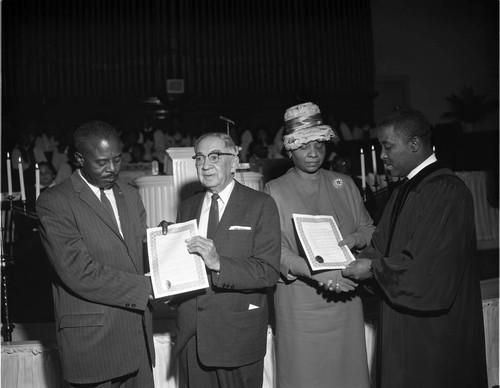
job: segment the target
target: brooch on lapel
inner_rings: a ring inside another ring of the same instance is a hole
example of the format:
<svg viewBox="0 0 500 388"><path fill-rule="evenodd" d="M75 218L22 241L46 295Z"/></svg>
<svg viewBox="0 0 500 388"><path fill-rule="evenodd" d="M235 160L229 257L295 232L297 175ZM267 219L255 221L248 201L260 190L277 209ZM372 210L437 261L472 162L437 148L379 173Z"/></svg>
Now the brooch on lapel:
<svg viewBox="0 0 500 388"><path fill-rule="evenodd" d="M332 179L332 184L335 189L341 189L343 187L344 183L342 179L340 178L335 178L337 179Z"/></svg>

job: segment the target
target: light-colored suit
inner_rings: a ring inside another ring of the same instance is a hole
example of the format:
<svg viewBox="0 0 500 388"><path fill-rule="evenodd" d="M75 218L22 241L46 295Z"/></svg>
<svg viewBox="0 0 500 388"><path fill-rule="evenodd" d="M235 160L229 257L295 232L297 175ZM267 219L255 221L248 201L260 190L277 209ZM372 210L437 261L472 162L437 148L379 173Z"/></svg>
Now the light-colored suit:
<svg viewBox="0 0 500 388"><path fill-rule="evenodd" d="M122 238L116 224L104 206L82 178L78 171L59 185L49 188L40 195L37 206L42 241L57 276L53 285L57 338L64 377L70 383L89 383L103 381L131 373L139 368L141 357L148 357L154 364L154 352L152 332L152 316L148 300L151 290L150 280L144 276L143 259L143 241L146 231L146 213L138 192L127 184L118 181L113 188L124 238Z"/></svg>
<svg viewBox="0 0 500 388"><path fill-rule="evenodd" d="M276 204L271 197L235 182L234 188L229 199L213 240L220 259L220 274L211 273L211 287L200 294L192 295L179 306L177 321L177 334L176 351L180 352L192 336L196 334L199 361L205 366L232 368L256 362L265 358L268 318L267 288L273 286L279 278L279 264L281 248L280 225ZM199 218L205 193L200 193L181 203L176 221L181 222Z"/></svg>

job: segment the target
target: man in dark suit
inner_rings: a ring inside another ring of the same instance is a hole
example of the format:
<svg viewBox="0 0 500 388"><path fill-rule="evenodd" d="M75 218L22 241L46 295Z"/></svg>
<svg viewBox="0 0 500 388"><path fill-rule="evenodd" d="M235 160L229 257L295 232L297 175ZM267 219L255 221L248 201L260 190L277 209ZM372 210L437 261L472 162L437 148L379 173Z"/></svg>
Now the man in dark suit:
<svg viewBox="0 0 500 388"><path fill-rule="evenodd" d="M144 275L143 260L143 239L146 233L146 213L138 192L128 185L118 181L121 161L121 146L117 132L108 123L93 121L81 125L74 134L78 169L68 178L60 184L49 188L40 195L37 206L42 241L56 275L53 285L57 339L64 377L72 386L85 387L153 387L152 365L155 359L152 332L152 317L149 301L152 290L150 279Z"/></svg>
<svg viewBox="0 0 500 388"><path fill-rule="evenodd" d="M179 207L177 221L182 222L197 218L200 235L187 240L188 251L199 255L204 261L209 275L210 287L201 293L188 295L178 308L176 350L180 355L180 365L186 376L189 388L207 388L214 387L239 388L262 387L263 377L263 361L266 349L268 318L267 289L275 284L279 278L280 242L280 225L276 204L270 196L242 185L233 179L238 163L238 149L230 137L222 133L210 133L200 137L195 144L195 162L199 180L206 190L183 202Z"/></svg>

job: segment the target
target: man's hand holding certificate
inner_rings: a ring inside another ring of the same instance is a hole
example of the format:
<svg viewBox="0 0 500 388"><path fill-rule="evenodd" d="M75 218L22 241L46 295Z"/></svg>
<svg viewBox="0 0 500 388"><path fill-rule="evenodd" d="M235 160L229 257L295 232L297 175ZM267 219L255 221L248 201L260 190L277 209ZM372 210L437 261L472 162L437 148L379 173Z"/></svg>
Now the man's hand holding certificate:
<svg viewBox="0 0 500 388"><path fill-rule="evenodd" d="M313 216L315 215L293 214L293 217L297 232L308 261L313 271L345 268L354 258L347 245L339 246L339 242L343 240L337 225L332 216L322 215Z"/></svg>
<svg viewBox="0 0 500 388"><path fill-rule="evenodd" d="M161 227L147 229L147 240L151 279L155 298L161 298L204 288L209 287L205 264L199 255L189 253L186 244L186 239L198 235L198 230L196 220L185 222L168 226L168 233L164 235Z"/></svg>

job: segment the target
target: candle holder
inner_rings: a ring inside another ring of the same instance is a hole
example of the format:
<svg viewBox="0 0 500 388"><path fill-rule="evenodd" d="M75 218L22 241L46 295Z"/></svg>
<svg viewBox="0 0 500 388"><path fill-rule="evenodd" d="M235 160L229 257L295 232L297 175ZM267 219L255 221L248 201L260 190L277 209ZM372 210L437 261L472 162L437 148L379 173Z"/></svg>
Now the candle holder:
<svg viewBox="0 0 500 388"><path fill-rule="evenodd" d="M367 200L367 187L362 187L362 198L363 202L366 202Z"/></svg>
<svg viewBox="0 0 500 388"><path fill-rule="evenodd" d="M376 175L374 175L374 181L373 185L374 189L374 193L377 193L378 192L378 188L380 185L378 181L378 176Z"/></svg>
<svg viewBox="0 0 500 388"><path fill-rule="evenodd" d="M7 196L7 200L9 201L9 210L12 211L13 209L13 202L15 198L15 197L11 194Z"/></svg>
<svg viewBox="0 0 500 388"><path fill-rule="evenodd" d="M8 198L10 202L10 208L5 211L4 225L0 227L1 240L0 245L1 255L1 259L0 263L2 271L1 272L1 286L2 324L1 335L4 341L8 342L12 342L12 335L15 325L11 322L10 317L8 297L8 280L12 265L14 264L12 248L13 250L12 239L12 230L13 204L12 206L13 196L9 196Z"/></svg>

